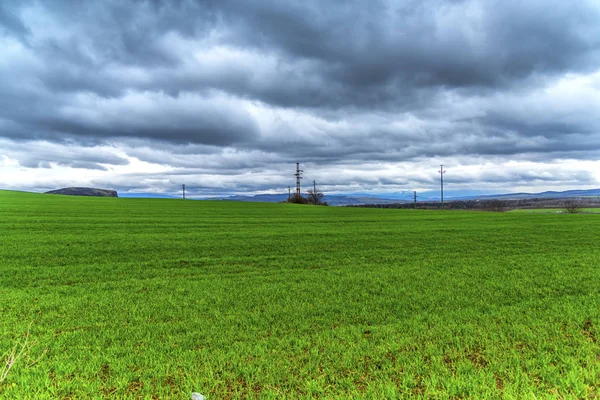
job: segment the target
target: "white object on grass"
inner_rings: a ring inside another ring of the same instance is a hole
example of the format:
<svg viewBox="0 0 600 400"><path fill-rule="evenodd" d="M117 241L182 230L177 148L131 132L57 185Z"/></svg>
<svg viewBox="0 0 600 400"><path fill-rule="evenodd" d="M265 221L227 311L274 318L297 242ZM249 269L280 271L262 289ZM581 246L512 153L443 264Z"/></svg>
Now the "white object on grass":
<svg viewBox="0 0 600 400"><path fill-rule="evenodd" d="M191 396L191 400L206 400L206 399L202 394L195 392L193 392Z"/></svg>

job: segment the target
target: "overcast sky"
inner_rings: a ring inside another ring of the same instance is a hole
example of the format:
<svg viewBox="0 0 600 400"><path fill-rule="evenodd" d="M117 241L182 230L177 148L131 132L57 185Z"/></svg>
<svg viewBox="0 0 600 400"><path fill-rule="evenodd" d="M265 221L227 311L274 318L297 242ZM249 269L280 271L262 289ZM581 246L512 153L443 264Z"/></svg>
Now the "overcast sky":
<svg viewBox="0 0 600 400"><path fill-rule="evenodd" d="M439 188L439 165L444 163L447 189L495 192L558 190L600 187L600 0L357 0L353 1L211 0L127 1L1 0L0 9L0 188L42 191L68 186L89 186L133 192L177 193L182 182L196 195L284 192L294 183L295 162L302 162L306 181L315 179L326 193L388 193Z"/></svg>

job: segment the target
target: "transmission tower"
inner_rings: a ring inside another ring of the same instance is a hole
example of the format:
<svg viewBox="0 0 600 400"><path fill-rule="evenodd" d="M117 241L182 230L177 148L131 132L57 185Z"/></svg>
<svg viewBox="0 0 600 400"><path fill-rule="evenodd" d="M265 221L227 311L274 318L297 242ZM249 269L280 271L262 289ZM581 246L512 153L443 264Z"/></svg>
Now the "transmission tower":
<svg viewBox="0 0 600 400"><path fill-rule="evenodd" d="M182 199L185 200L185 184L182 184Z"/></svg>
<svg viewBox="0 0 600 400"><path fill-rule="evenodd" d="M296 195L298 199L301 195L301 191L300 182L302 178L302 173L305 171L301 170L300 171L299 163L296 163L296 173L294 174L296 178Z"/></svg>
<svg viewBox="0 0 600 400"><path fill-rule="evenodd" d="M443 182L444 182L443 178L446 171L443 169L443 165L440 165L440 169L439 171L441 179L441 206L443 209L444 203L443 190L444 186Z"/></svg>

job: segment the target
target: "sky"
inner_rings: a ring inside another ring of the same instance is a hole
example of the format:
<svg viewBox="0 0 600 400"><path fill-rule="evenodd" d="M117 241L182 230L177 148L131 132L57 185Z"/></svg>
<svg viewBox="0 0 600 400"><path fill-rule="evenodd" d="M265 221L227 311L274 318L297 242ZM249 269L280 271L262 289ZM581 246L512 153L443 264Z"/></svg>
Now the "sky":
<svg viewBox="0 0 600 400"><path fill-rule="evenodd" d="M113 189L121 193L178 193L184 183L190 196L213 196L231 194L284 193L294 183L295 163L300 161L306 184L314 179L325 194L346 193L387 194L438 189L442 163L446 190L495 193L600 188L600 0L328 0L168 0L129 1L1 0L0 5L0 189L43 191L74 185Z"/></svg>

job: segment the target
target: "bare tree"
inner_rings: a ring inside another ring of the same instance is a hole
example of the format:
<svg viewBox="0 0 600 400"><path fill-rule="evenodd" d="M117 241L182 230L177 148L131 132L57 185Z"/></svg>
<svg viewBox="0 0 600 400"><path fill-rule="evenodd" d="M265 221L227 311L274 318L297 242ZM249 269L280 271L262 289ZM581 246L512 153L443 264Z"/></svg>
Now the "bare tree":
<svg viewBox="0 0 600 400"><path fill-rule="evenodd" d="M296 194L298 193L293 193L295 194L292 194L288 201L288 202L292 203L301 204L307 204L307 199L301 195Z"/></svg>
<svg viewBox="0 0 600 400"><path fill-rule="evenodd" d="M322 193L316 185L316 184L313 180L313 189L309 189L307 192L307 196L306 201L307 204L318 205L327 205L327 203L323 201L324 197L324 193Z"/></svg>
<svg viewBox="0 0 600 400"><path fill-rule="evenodd" d="M486 202L486 208L488 211L501 212L505 210L505 203L501 200L497 199L493 199Z"/></svg>
<svg viewBox="0 0 600 400"><path fill-rule="evenodd" d="M577 213L581 211L581 209L579 201L573 199L569 199L564 202L564 207L566 212L572 214L573 214Z"/></svg>

